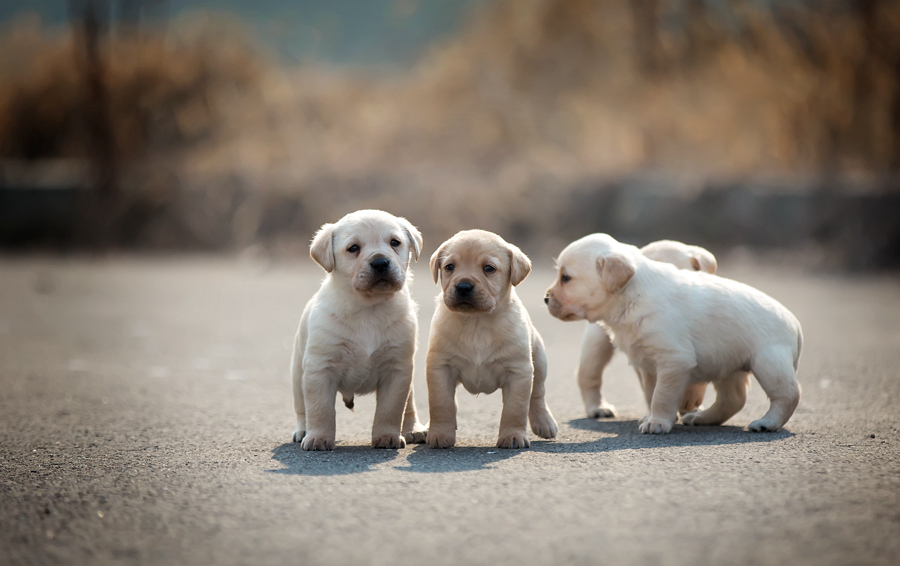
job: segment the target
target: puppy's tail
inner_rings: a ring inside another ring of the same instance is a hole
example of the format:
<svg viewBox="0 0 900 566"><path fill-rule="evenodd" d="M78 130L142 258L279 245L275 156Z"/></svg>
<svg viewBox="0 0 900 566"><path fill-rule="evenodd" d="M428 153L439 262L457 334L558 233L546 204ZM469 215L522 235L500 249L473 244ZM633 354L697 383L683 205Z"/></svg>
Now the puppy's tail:
<svg viewBox="0 0 900 566"><path fill-rule="evenodd" d="M348 396L342 396L345 406L352 411L353 411L354 405L354 397L352 394Z"/></svg>

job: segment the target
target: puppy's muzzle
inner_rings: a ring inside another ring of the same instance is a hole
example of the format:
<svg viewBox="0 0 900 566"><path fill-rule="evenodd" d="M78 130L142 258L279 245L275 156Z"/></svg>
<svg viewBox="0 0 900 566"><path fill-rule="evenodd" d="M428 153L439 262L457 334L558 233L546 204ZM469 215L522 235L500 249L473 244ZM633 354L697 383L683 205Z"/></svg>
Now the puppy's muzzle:
<svg viewBox="0 0 900 566"><path fill-rule="evenodd" d="M456 295L460 298L468 298L474 293L475 285L469 282L462 282L456 285L455 290Z"/></svg>
<svg viewBox="0 0 900 566"><path fill-rule="evenodd" d="M389 269L391 265L389 260L385 258L377 258L370 263L370 267L374 272L379 274L383 274Z"/></svg>
<svg viewBox="0 0 900 566"><path fill-rule="evenodd" d="M463 280L447 290L444 301L449 308L458 312L480 312L492 310L493 306L489 301L485 301L483 294L476 288L476 284L471 281Z"/></svg>
<svg viewBox="0 0 900 566"><path fill-rule="evenodd" d="M552 293L548 291L545 295L544 300L545 303L548 307L548 309L552 316L559 318L562 318L561 313L561 307L560 303L556 300Z"/></svg>
<svg viewBox="0 0 900 566"><path fill-rule="evenodd" d="M369 259L367 265L368 268L361 271L358 277L357 288L362 291L382 293L383 292L395 292L402 286L404 277L403 276L402 265L395 263L389 258L379 255Z"/></svg>

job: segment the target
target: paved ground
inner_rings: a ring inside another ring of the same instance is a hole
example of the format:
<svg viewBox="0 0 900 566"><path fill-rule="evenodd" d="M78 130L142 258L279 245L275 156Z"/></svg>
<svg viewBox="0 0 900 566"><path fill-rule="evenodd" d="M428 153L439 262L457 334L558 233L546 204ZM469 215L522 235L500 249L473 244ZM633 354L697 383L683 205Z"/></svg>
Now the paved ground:
<svg viewBox="0 0 900 566"><path fill-rule="evenodd" d="M644 408L636 379L619 354L608 372L606 390L623 417L603 422L584 418L572 375L582 326L550 319L540 299L552 276L545 268L530 275L520 291L549 347L549 404L561 426L556 441L532 440L532 450L504 451L493 448L499 416L500 394L475 398L460 390L460 446L445 452L415 446L394 452L367 448L374 398L358 398L356 413L339 410L337 451L303 454L290 440L293 424L287 368L290 341L302 307L322 274L310 264L272 267L218 259L118 259L114 260L4 259L0 267L0 564L572 564L763 565L898 564L900 555L900 278L808 275L782 268L723 259L721 273L759 286L793 309L807 334L800 375L804 391L800 407L784 432L752 435L741 428L765 411L765 399L755 383L748 406L725 427L676 429L665 437L640 436L635 425ZM423 264L415 288L425 337L435 291ZM421 351L416 378L418 406L427 412Z"/></svg>

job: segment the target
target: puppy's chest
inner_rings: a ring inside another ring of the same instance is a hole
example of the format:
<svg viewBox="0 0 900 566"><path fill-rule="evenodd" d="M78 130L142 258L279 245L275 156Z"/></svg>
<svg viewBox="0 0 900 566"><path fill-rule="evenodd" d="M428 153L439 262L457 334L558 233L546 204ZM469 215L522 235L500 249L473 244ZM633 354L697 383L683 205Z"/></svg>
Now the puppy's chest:
<svg viewBox="0 0 900 566"><path fill-rule="evenodd" d="M394 359L409 341L405 340L400 340L389 332L381 332L346 338L342 343L335 358L335 362L346 367L345 371L353 372L357 370L361 373L366 373L371 369L378 366L386 361Z"/></svg>
<svg viewBox="0 0 900 566"><path fill-rule="evenodd" d="M466 340L459 344L452 359L456 372L458 380L466 390L473 394L484 393L490 393L504 386L512 376L528 373L531 366L530 351L520 348L512 348L505 344L499 344L488 341L470 341Z"/></svg>
<svg viewBox="0 0 900 566"><path fill-rule="evenodd" d="M373 390L384 373L392 373L404 361L411 362L413 350L414 330L401 320L382 327L373 329L360 325L339 327L336 331L332 330L326 333L311 333L304 361L305 367L312 369L319 368L333 372L339 376L339 389L343 391L362 393Z"/></svg>
<svg viewBox="0 0 900 566"><path fill-rule="evenodd" d="M613 344L629 357L629 364L639 369L652 370L652 366L656 366L653 362L653 350L640 335L640 334L629 329L619 329L619 331L613 333Z"/></svg>

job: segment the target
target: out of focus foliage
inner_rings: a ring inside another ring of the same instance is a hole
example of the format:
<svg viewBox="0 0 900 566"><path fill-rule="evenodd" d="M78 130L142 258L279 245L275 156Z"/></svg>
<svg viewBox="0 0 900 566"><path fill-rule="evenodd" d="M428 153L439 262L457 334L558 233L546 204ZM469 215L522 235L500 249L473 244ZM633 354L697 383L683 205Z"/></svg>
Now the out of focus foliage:
<svg viewBox="0 0 900 566"><path fill-rule="evenodd" d="M303 233L319 222L363 206L380 206L408 215L427 230L443 235L462 225L518 230L529 237L555 233L583 186L634 175L655 175L664 191L693 194L709 184L773 178L785 190L808 188L812 180L834 187L878 188L900 170L900 1L838 0L767 2L752 0L499 0L479 5L457 36L434 45L410 70L378 73L311 63L287 65L260 53L238 19L201 13L177 17L164 29L113 33L98 43L100 74L106 97L116 192L141 196L141 202L163 202L189 190L216 195L207 216L226 218L230 226L213 230L203 241L251 242L272 225L272 204L290 198L295 211L274 225ZM79 31L48 29L35 20L18 19L0 32L0 157L9 159L96 158L91 124L98 116ZM190 225L198 214L185 212Z"/></svg>

